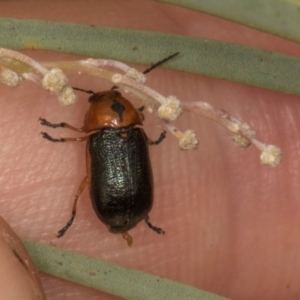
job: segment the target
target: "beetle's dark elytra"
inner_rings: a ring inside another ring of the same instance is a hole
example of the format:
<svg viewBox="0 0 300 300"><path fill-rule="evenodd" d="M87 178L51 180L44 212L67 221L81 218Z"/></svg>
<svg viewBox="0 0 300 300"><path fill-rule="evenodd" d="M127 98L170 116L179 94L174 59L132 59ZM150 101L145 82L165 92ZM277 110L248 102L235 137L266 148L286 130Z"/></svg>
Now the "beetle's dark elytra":
<svg viewBox="0 0 300 300"><path fill-rule="evenodd" d="M116 233L122 233L131 229L138 223L146 218L152 207L153 199L153 182L148 150L148 140L144 132L141 128L136 128L132 126L127 128L113 129L104 129L91 135L88 140L87 147L90 157L90 161L87 167L88 173L91 177L90 188L90 197L95 211L102 222L106 224L111 232Z"/></svg>

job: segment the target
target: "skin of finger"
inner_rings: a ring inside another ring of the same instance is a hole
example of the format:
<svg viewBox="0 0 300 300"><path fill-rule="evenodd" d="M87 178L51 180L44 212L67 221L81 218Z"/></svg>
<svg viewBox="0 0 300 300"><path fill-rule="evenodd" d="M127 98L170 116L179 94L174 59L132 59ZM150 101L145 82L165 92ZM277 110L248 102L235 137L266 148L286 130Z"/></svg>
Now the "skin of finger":
<svg viewBox="0 0 300 300"><path fill-rule="evenodd" d="M187 152L180 151L174 138L170 134L160 146L150 148L155 184L155 203L150 216L152 223L166 230L166 236L158 236L141 223L130 232L135 242L130 249L119 235L110 234L97 218L92 210L87 191L84 192L78 205L78 213L75 223L63 239L55 240L55 234L68 220L72 204L72 199L85 173L85 144L51 144L41 138L38 133L43 130L56 137L77 136L72 132L42 128L36 120L41 116L53 122L65 121L80 128L87 106L86 95L81 94L78 103L69 108L61 108L54 97L33 84L25 82L15 91L0 85L1 117L1 129L2 153L0 162L2 171L0 204L3 214L21 236L44 242L168 278L235 299L290 299L297 296L300 260L298 230L300 224L298 199L299 181L299 144L297 140L299 97L238 84L174 71L158 69L148 75L148 84L165 95L174 94L184 101L206 101L217 107L222 108L249 123L256 131L257 137L265 142L280 146L283 151L283 164L274 170L259 164L259 153L253 146L244 151L232 143L229 133L218 125L195 114L184 114L176 124L183 130L191 128L196 131L200 141L199 150ZM235 24L202 14L151 1L126 1L126 11L122 0L114 1L88 2L78 1L70 3L54 1L45 5L34 2L13 2L0 4L0 8L3 16L78 22L88 24L161 31L228 41L288 54L300 56L299 45ZM100 299L116 299L111 296L45 276L43 281L48 299ZM110 85L86 77L70 76L72 85L93 90L109 89ZM35 58L42 60L76 59L76 56L39 51L24 51ZM156 118L146 115L145 130L151 138L159 135L161 127Z"/></svg>
<svg viewBox="0 0 300 300"><path fill-rule="evenodd" d="M0 298L10 300L18 299L31 300L41 300L46 299L38 273L36 269L20 239L8 224L0 217L0 266L1 264L0 273L1 278L0 285Z"/></svg>

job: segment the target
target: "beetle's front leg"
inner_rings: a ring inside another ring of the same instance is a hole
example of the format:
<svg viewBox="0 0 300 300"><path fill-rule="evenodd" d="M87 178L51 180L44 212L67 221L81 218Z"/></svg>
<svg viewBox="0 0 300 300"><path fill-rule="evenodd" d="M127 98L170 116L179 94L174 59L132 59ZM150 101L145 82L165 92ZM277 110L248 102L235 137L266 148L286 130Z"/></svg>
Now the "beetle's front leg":
<svg viewBox="0 0 300 300"><path fill-rule="evenodd" d="M166 135L166 131L163 131L160 135L158 139L155 141L153 141L148 138L148 144L151 145L157 145L159 144L165 139Z"/></svg>
<svg viewBox="0 0 300 300"><path fill-rule="evenodd" d="M73 126L63 122L55 124L54 123L50 123L50 122L43 118L39 118L40 123L41 125L53 128L58 128L60 127L69 129L75 131L79 132L83 132L83 129L81 128L77 128Z"/></svg>
<svg viewBox="0 0 300 300"><path fill-rule="evenodd" d="M60 142L77 141L85 141L87 140L89 136L88 135L86 136L81 137L77 138L61 138L57 139L52 137L47 133L45 132L41 132L43 138L44 138L52 142Z"/></svg>

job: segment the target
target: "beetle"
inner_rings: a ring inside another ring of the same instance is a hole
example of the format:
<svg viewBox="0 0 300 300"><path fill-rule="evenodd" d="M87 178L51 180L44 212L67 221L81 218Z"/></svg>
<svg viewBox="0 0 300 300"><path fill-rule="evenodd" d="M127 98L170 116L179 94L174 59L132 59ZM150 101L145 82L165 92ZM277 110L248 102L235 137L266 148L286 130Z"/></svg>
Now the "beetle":
<svg viewBox="0 0 300 300"><path fill-rule="evenodd" d="M87 141L86 150L86 166L87 174L82 181L74 198L71 218L63 228L58 231L57 237L62 237L72 224L76 214L76 208L79 197L88 184L89 192L93 208L99 218L107 227L110 232L117 234L122 234L128 245L132 246L132 237L128 234L129 230L136 226L140 221L144 220L150 229L160 234L165 234L162 229L151 224L148 217L153 204L153 179L151 165L149 156L148 145L158 145L165 137L167 132L163 131L156 141L150 141L141 127L144 119L142 112L144 107L137 109L114 88L110 90L96 93L78 88L73 89L91 94L88 100L91 105L85 115L83 127L77 128L66 123L53 124L42 118L38 118L42 125L54 128L61 127L88 134L78 138L54 138L45 132L41 132L42 137L52 142ZM144 74L178 54L175 53L146 70Z"/></svg>

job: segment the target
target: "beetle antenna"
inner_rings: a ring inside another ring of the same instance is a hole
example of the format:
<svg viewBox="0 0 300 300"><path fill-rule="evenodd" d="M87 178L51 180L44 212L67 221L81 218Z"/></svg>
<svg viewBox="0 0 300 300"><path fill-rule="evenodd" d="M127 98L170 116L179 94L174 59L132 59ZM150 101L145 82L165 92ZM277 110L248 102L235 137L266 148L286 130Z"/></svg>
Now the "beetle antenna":
<svg viewBox="0 0 300 300"><path fill-rule="evenodd" d="M143 70L143 74L147 74L148 73L157 67L161 65L167 61L173 58L179 54L181 52L177 52L165 58L154 64L150 67L144 71ZM114 86L110 89L113 90L114 90L118 88L117 86Z"/></svg>
<svg viewBox="0 0 300 300"><path fill-rule="evenodd" d="M73 87L71 87L75 90L81 91L86 93L96 95L94 94L96 93L91 90L87 90L79 88Z"/></svg>
<svg viewBox="0 0 300 300"><path fill-rule="evenodd" d="M169 56L154 64L143 72L143 74L147 74L148 73L157 67L161 65L167 61L173 58L179 54L181 52L177 52Z"/></svg>

